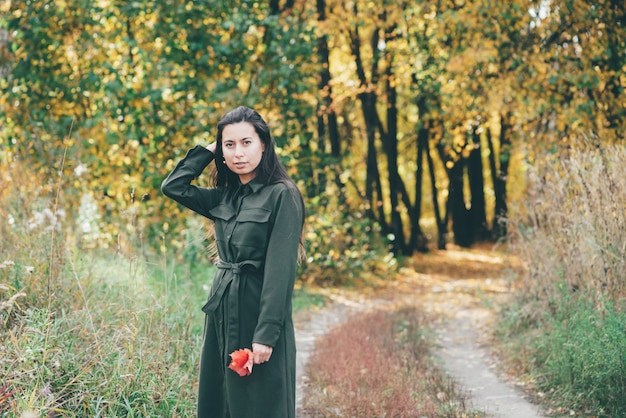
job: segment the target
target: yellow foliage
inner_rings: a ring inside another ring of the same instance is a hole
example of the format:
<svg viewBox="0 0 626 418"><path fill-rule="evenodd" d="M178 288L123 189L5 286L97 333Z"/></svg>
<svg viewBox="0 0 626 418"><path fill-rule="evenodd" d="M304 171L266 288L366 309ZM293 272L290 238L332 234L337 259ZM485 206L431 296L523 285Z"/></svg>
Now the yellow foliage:
<svg viewBox="0 0 626 418"><path fill-rule="evenodd" d="M625 98L609 94L613 89L626 87L626 70L621 53L616 67L603 57L609 40L626 38L608 10L596 10L596 21L589 18L590 4L581 0L568 3L568 15L559 14L559 0L544 18L533 17L525 1L386 4L383 13L377 2L328 3L326 21L320 22L312 2L297 2L293 9L272 17L266 3L242 4L237 13L192 1L171 1L164 7L134 7L132 2L99 1L95 4L108 13L93 9L77 15L81 2L66 0L48 9L45 2L0 2L0 10L12 17L11 48L0 49L0 53L19 65L10 79L0 76L2 124L1 145L9 144L11 162L18 160L31 164L36 183L46 182L59 172L63 153L67 148L65 199L74 208L85 191L93 192L104 214L118 216L133 205L129 200L129 189L150 197L138 206L159 231L163 215L176 222L180 208L160 200L158 186L162 178L192 142L211 139L218 117L239 103L252 105L269 119L290 173L306 188L313 179L308 178L307 153L327 157L329 145L317 136L317 117L335 113L340 133L340 179L352 188L346 199L360 202L366 178L367 137L360 99L366 95L376 101L376 148L380 174L388 168L383 144L388 124L387 81L397 94L399 170L411 190L416 176L415 143L419 125L429 126L431 143L453 158L466 140L468 122L480 120L495 134L501 133L499 116L508 112L517 138L550 146L553 138L572 135L572 131L591 131L613 139L623 133ZM345 243L345 247L321 254L334 262L354 255L353 243ZM317 47L323 34L329 45L329 63L322 62ZM319 75L323 68L330 72L330 83L318 91ZM358 78L354 49L358 45L365 81ZM88 168L84 178L74 179L70 171L82 165ZM317 176L324 171L325 161L315 161L310 172ZM572 28L551 40L562 19ZM32 27L31 16L38 16L39 27ZM585 33L586 39L576 42L575 33ZM329 186L323 193L344 193ZM435 175L445 178L443 166ZM418 98L428 103L418 109ZM330 223L336 214L327 214Z"/></svg>

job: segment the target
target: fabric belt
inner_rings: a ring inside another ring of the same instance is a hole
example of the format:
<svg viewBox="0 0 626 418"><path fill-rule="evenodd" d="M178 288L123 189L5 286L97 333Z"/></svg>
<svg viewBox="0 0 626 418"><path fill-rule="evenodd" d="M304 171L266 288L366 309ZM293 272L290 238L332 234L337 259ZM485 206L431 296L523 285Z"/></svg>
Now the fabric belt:
<svg viewBox="0 0 626 418"><path fill-rule="evenodd" d="M226 340L231 344L238 344L239 330L239 290L241 283L241 273L246 268L250 268L254 273L260 271L263 265L262 261L245 260L237 263L231 263L219 261L217 265L217 269L229 270L231 274L225 274L222 278L216 289L202 309L206 314L213 314L217 311L221 300L225 297L224 303L228 303L228 318L221 318L227 322L227 333ZM219 328L217 331L220 350L228 361L228 354L225 350L225 341L223 341L222 331ZM238 347L228 347L228 352L245 347Z"/></svg>

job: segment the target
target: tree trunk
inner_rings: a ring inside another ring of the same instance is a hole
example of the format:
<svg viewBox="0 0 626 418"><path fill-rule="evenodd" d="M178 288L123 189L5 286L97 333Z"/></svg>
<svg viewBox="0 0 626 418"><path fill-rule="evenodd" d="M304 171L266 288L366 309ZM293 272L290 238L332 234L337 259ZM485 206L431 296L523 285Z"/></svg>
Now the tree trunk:
<svg viewBox="0 0 626 418"><path fill-rule="evenodd" d="M318 88L320 97L318 101L317 112L318 150L320 161L323 166L326 159L327 145L327 139L329 140L333 165L340 163L340 144L336 113L332 105L332 87L330 83L331 79L329 56L328 36L325 33L320 35L318 42L318 54L322 69L320 71ZM316 7L317 5L318 21L321 27L326 18L326 0L317 0ZM319 170L319 175L317 180L319 192L325 189L326 185L326 172L323 170ZM341 182L339 178L339 170L336 169L335 182L340 189L341 187Z"/></svg>
<svg viewBox="0 0 626 418"><path fill-rule="evenodd" d="M449 171L449 198L448 202L452 220L452 228L454 235L454 239L456 244L462 247L470 247L473 242L472 230L471 213L466 207L464 195L464 184L465 158L459 157L454 163L452 167Z"/></svg>
<svg viewBox="0 0 626 418"><path fill-rule="evenodd" d="M283 6L281 8L279 0L270 0L269 2L270 10L270 14L273 15L277 15L279 14L283 11L293 8L295 1L293 0L286 0Z"/></svg>
<svg viewBox="0 0 626 418"><path fill-rule="evenodd" d="M483 240L488 239L490 234L486 214L486 207L484 187L484 174L482 158L482 150L480 142L480 135L478 132L480 125L477 124L474 128L471 135L471 150L468 159L467 171L471 196L471 200L470 215L473 240Z"/></svg>
<svg viewBox="0 0 626 418"><path fill-rule="evenodd" d="M382 188L378 166L376 147L375 143L376 137L376 126L378 119L376 108L376 104L377 96L375 90L371 87L376 85L378 78L378 55L376 52L372 59L371 79L368 83L361 54L361 42L358 27L350 31L351 52L355 60L357 76L360 82L360 86L364 91L358 95L361 105L364 119L366 126L367 148L366 167L366 196L369 206L366 212L370 219L378 221L381 226L383 234L389 233L389 229L384 210ZM378 31L376 28L373 32L371 41L373 46L378 44ZM354 14L358 14L357 4L355 1L354 6ZM374 197L374 188L376 188L376 197Z"/></svg>
<svg viewBox="0 0 626 418"><path fill-rule="evenodd" d="M332 98L333 94L332 87L330 83L331 79L329 56L328 36L325 34L321 34L318 40L318 52L320 61L322 68L320 72L320 80L318 85L321 97L318 103L318 137L326 139L326 125L328 128L328 135L331 148L331 155L334 157L340 157L340 149L339 136L336 113L332 105ZM326 0L317 0L317 5L318 21L321 25L326 19ZM323 153L326 150L325 141L320 149Z"/></svg>
<svg viewBox="0 0 626 418"><path fill-rule="evenodd" d="M427 245L427 239L423 232L419 223L421 218L422 208L423 181L424 175L424 154L428 152L428 141L430 130L428 122L422 121L421 120L417 134L417 146L415 184L415 202L411 211L411 233L409 242L409 246L412 251L426 252L428 250ZM418 99L418 113L422 119L426 114L426 106L423 99Z"/></svg>
<svg viewBox="0 0 626 418"><path fill-rule="evenodd" d="M388 56L386 72L387 119L387 130L386 135L381 135L383 140L383 144L387 157L387 171L389 182L389 201L391 213L391 230L394 235L392 246L393 253L397 255L401 254L406 255L408 250L405 240L404 228L400 211L399 210L399 202L400 186L401 180L398 171L397 128L397 94L392 82L394 76L393 71L393 63L392 58Z"/></svg>
<svg viewBox="0 0 626 418"><path fill-rule="evenodd" d="M374 93L369 92L360 94L363 116L366 123L367 149L367 156L366 160L367 164L366 175L366 198L369 203L369 208L368 212L372 217L372 219L379 222L384 234L388 233L389 229L384 210L383 201L382 186L380 180L380 172L378 168L377 153L375 142L376 138L376 126L374 125L376 109L375 104L376 97Z"/></svg>
<svg viewBox="0 0 626 418"><path fill-rule="evenodd" d="M508 208L507 207L506 180L508 174L508 170L512 144L512 127L510 123L510 114L506 113L501 116L500 142L500 152L498 157L499 163L499 170L495 171L495 164L493 170L497 173L494 178L494 191L495 205L493 225L494 234L496 239L500 239L506 237L507 233L507 228L506 221ZM490 145L490 149L493 155L493 145L490 134L488 137Z"/></svg>
<svg viewBox="0 0 626 418"><path fill-rule="evenodd" d="M494 189L495 200L495 204L494 213L497 214L498 200L497 193L495 193L496 188L496 184L498 181L499 173L496 161L496 157L495 148L492 135L490 126L486 131L486 135L487 143L489 151L489 155L488 159L490 170L491 175L491 179ZM492 227L494 237L497 241L497 239L502 238L498 235L498 231L496 227L497 223L495 218L498 216L494 216Z"/></svg>
<svg viewBox="0 0 626 418"><path fill-rule="evenodd" d="M436 176L434 164L429 144L428 143L428 136L424 135L422 139L425 143L426 155L431 183L432 197L432 203L436 221L438 234L437 245L438 249L443 250L446 246L446 239L448 216L447 210L444 218L443 216L442 218L438 198L438 188L436 184Z"/></svg>

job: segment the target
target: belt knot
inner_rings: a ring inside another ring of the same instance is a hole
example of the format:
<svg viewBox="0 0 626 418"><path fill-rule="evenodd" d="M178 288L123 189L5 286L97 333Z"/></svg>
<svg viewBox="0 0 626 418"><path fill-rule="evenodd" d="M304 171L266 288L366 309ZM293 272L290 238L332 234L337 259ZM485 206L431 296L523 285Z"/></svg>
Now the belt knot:
<svg viewBox="0 0 626 418"><path fill-rule="evenodd" d="M234 274L239 276L245 267L250 267L254 270L259 270L263 262L254 260L245 260L240 262L232 263L226 262L220 260L217 265L217 268L220 269L230 270Z"/></svg>
<svg viewBox="0 0 626 418"><path fill-rule="evenodd" d="M239 337L239 292L240 282L242 281L241 274L244 268L249 268L253 271L259 271L262 267L262 261L250 260L246 260L235 263L231 263L220 260L217 265L217 269L229 270L232 274L221 277L216 289L202 309L207 314L214 314L218 309L222 300L228 304L229 317L220 319L225 321L226 331L226 335L222 335L222 328L218 329L218 342L221 351L226 362L228 362L228 353L237 348ZM231 345L231 347L226 347L226 345Z"/></svg>

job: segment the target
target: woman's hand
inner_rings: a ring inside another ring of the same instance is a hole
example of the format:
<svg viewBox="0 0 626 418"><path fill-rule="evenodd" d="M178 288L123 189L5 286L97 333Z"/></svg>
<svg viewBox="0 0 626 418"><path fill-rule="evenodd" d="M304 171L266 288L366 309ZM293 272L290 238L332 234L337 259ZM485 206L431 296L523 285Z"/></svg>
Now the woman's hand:
<svg viewBox="0 0 626 418"><path fill-rule="evenodd" d="M213 153L217 152L216 151L216 142L213 142L207 146L206 145L206 149Z"/></svg>
<svg viewBox="0 0 626 418"><path fill-rule="evenodd" d="M252 343L253 358L254 364L261 364L265 362L269 361L270 358L273 351L273 347L257 343Z"/></svg>

